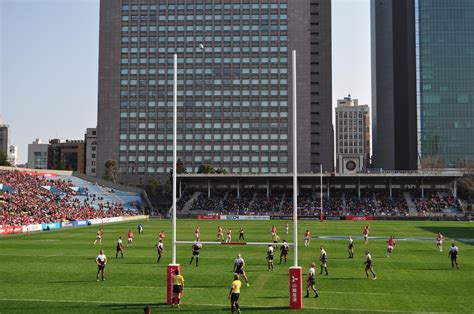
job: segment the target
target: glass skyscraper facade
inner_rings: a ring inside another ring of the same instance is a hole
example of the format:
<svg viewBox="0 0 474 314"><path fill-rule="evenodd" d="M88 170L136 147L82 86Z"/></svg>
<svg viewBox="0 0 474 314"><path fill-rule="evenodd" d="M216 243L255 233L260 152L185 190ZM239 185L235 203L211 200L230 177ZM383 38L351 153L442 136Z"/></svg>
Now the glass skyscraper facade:
<svg viewBox="0 0 474 314"><path fill-rule="evenodd" d="M99 64L98 156L97 165L99 177L104 170L103 164L109 159L117 160L125 183L168 173L172 169L173 111L173 54L178 54L178 130L177 145L178 155L189 172L196 172L203 163L226 169L230 173L291 173L292 152L291 105L291 50L298 50L298 165L300 172L319 171L319 163L323 164L325 170L333 170L333 145L331 87L331 0L123 0L118 1L101 1Z"/></svg>
<svg viewBox="0 0 474 314"><path fill-rule="evenodd" d="M441 0L415 0L416 28L417 87L418 149L419 157L437 155L442 157L448 166L455 166L457 161L466 158L474 160L474 0L464 0L449 1Z"/></svg>

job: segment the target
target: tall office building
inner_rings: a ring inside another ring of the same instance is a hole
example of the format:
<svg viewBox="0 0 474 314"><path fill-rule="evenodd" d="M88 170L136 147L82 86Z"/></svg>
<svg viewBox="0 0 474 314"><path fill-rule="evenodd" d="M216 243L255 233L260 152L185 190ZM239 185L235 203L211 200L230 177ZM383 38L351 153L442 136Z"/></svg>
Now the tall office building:
<svg viewBox="0 0 474 314"><path fill-rule="evenodd" d="M373 162L375 167L391 170L412 170L417 168L416 103L416 96L415 23L414 0L371 0L371 6L372 96Z"/></svg>
<svg viewBox="0 0 474 314"><path fill-rule="evenodd" d="M372 69L374 161L375 166L384 168L401 170L414 169L422 158L430 156L441 156L448 166L455 166L458 161L465 158L474 160L474 26L474 1L468 0L451 1L435 0L372 0L371 5L372 49Z"/></svg>
<svg viewBox="0 0 474 314"><path fill-rule="evenodd" d="M28 145L28 167L32 169L48 169L48 150L49 144L43 143L41 139L37 139L32 143Z"/></svg>
<svg viewBox="0 0 474 314"><path fill-rule="evenodd" d="M101 1L100 23L97 173L102 176L106 159L119 161L122 181L130 183L168 173L172 166L173 53L178 53L178 155L189 172L195 172L202 163L209 163L233 173L286 173L292 171L292 129L291 50L297 50L298 156L298 172L319 171L319 164L323 164L325 170L333 170L333 148L331 70L331 0L117 0L113 1Z"/></svg>
<svg viewBox="0 0 474 314"><path fill-rule="evenodd" d="M8 155L9 151L10 135L10 130L9 125L5 124L2 123L0 119L0 152L1 150L4 154Z"/></svg>
<svg viewBox="0 0 474 314"><path fill-rule="evenodd" d="M368 105L358 105L358 99L352 99L349 95L343 99L337 101L337 106L335 110L336 114L336 164L338 173L354 173L366 170L370 159L370 110Z"/></svg>
<svg viewBox="0 0 474 314"><path fill-rule="evenodd" d="M421 158L428 156L441 156L448 167L456 166L458 161L465 158L474 160L474 1L470 0L445 1L439 0L416 0L415 5L416 30L417 88L418 131L418 151Z"/></svg>
<svg viewBox="0 0 474 314"><path fill-rule="evenodd" d="M96 176L97 158L97 128L87 128L86 130L84 142L85 146L85 174L91 176Z"/></svg>

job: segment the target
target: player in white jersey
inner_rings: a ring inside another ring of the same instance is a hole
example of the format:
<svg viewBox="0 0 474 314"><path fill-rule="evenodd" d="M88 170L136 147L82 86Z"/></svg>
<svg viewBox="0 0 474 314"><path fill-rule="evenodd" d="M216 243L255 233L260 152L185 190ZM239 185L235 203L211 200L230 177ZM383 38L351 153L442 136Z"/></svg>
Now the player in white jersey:
<svg viewBox="0 0 474 314"><path fill-rule="evenodd" d="M158 255L157 262L158 263L159 263L164 251L164 248L162 239L159 239L158 243L156 245Z"/></svg>
<svg viewBox="0 0 474 314"><path fill-rule="evenodd" d="M315 294L315 298L318 298L318 294L316 289L315 286L315 264L314 262L310 264L310 267L308 272L308 276L306 282L306 292L307 292L305 297L308 298L309 298L309 288L311 288Z"/></svg>
<svg viewBox="0 0 474 314"><path fill-rule="evenodd" d="M366 251L365 270L367 277L368 280L369 278L369 271L371 272L373 276L373 280L376 280L377 278L373 268L373 263L372 258L369 252L370 251Z"/></svg>
<svg viewBox="0 0 474 314"><path fill-rule="evenodd" d="M232 229L228 229L225 242L228 243L230 243L232 240Z"/></svg>
<svg viewBox="0 0 474 314"><path fill-rule="evenodd" d="M121 255L121 258L123 258L123 254L124 252L123 247L123 243L120 235L117 242L116 253L116 258L118 258L118 254L120 251Z"/></svg>
<svg viewBox="0 0 474 314"><path fill-rule="evenodd" d="M101 272L102 281L106 280L105 279L105 267L107 263L107 258L104 253L104 250L100 249L99 254L96 258L96 263L98 267L97 276L96 274L97 283L99 280L99 275Z"/></svg>
<svg viewBox="0 0 474 314"><path fill-rule="evenodd" d="M200 228L198 225L195 230L195 241L198 242L200 241Z"/></svg>
<svg viewBox="0 0 474 314"><path fill-rule="evenodd" d="M286 233L288 236L289 230L289 226L287 222L285 226Z"/></svg>
<svg viewBox="0 0 474 314"><path fill-rule="evenodd" d="M251 286L249 284L248 278L246 274L244 269L245 265L245 262L240 253L239 253L234 261L234 273L238 274L243 276L246 282L247 287Z"/></svg>
<svg viewBox="0 0 474 314"><path fill-rule="evenodd" d="M274 249L272 245L268 245L267 252L267 261L268 271L273 271L274 269L274 265L273 261L274 257Z"/></svg>
<svg viewBox="0 0 474 314"><path fill-rule="evenodd" d="M354 242L351 236L349 236L348 245L348 249L349 257L347 258L354 258Z"/></svg>

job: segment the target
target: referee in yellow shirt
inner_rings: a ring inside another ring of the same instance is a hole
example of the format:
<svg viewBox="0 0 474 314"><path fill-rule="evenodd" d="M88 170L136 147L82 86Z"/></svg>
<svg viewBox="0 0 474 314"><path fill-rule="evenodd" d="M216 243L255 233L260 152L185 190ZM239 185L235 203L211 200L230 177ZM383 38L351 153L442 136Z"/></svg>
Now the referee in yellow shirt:
<svg viewBox="0 0 474 314"><path fill-rule="evenodd" d="M180 307L179 302L180 304L180 300L184 287L184 278L183 276L179 274L179 270L177 268L174 273L173 280L173 286L172 307L176 304L178 308Z"/></svg>
<svg viewBox="0 0 474 314"><path fill-rule="evenodd" d="M240 280L239 281L239 276L238 274L234 274L234 279L232 283L230 291L228 297L231 301L231 310L233 314L235 309L237 309L237 313L241 313L240 308L238 302L237 304L240 294L240 289L242 284Z"/></svg>

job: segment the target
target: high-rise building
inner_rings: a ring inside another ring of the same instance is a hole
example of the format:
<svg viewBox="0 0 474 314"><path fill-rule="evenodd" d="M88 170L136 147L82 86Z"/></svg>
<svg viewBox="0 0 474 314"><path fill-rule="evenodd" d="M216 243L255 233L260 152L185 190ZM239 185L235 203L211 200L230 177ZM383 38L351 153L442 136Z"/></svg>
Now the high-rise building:
<svg viewBox="0 0 474 314"><path fill-rule="evenodd" d="M336 162L337 172L342 173L354 173L366 170L370 159L370 110L368 105L359 105L357 99L352 99L350 95L341 100L337 100L337 106L335 110L336 114Z"/></svg>
<svg viewBox="0 0 474 314"><path fill-rule="evenodd" d="M455 166L460 159L474 159L474 44L473 40L474 28L474 1L468 0L451 1L433 0L371 0L372 53L372 114L374 146L373 160L376 167L401 170L414 169L424 157L441 157L448 166Z"/></svg>
<svg viewBox="0 0 474 314"><path fill-rule="evenodd" d="M331 0L123 0L119 1L101 1L100 20L97 175L101 177L108 159L119 161L122 181L132 183L151 177L168 173L172 166L173 53L178 53L178 156L189 171L194 172L205 162L234 173L286 173L292 171L292 129L291 50L297 50L298 158L298 172L318 171L321 162L326 170L332 171L334 166L332 115L331 38Z"/></svg>
<svg viewBox="0 0 474 314"><path fill-rule="evenodd" d="M0 122L0 151L7 155L8 155L9 150L10 136L10 132L9 125L1 123L1 120Z"/></svg>
<svg viewBox="0 0 474 314"><path fill-rule="evenodd" d="M465 158L474 160L474 1L470 0L444 1L440 0L416 0L415 5L417 78L418 144L418 152L421 158L428 156L441 156L448 167L456 166L458 161Z"/></svg>
<svg viewBox="0 0 474 314"><path fill-rule="evenodd" d="M28 167L34 169L47 169L48 165L48 150L49 144L43 143L41 139L37 139L32 143L28 145Z"/></svg>
<svg viewBox="0 0 474 314"><path fill-rule="evenodd" d="M373 154L372 159L374 167L390 170L412 170L417 168L416 104L416 94L415 25L415 17L414 0L371 0L371 37L372 79L372 102Z"/></svg>
<svg viewBox="0 0 474 314"><path fill-rule="evenodd" d="M10 145L9 147L8 154L8 158L11 164L12 165L14 166L18 164L18 147L15 145Z"/></svg>
<svg viewBox="0 0 474 314"><path fill-rule="evenodd" d="M96 128L87 128L85 135L85 174L91 176L96 176L97 148L97 132Z"/></svg>

